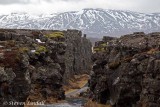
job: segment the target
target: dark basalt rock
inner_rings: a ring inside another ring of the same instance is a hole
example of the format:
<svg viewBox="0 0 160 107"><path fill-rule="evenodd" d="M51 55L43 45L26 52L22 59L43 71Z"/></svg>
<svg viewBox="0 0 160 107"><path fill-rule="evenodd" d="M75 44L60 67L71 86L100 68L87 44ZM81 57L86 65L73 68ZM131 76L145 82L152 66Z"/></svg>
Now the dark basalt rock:
<svg viewBox="0 0 160 107"><path fill-rule="evenodd" d="M92 71L91 78L89 81L90 92L93 99L101 103L105 104L108 102L115 107L158 107L160 106L159 99L160 95L159 94L160 90L159 88L160 82L159 78L160 66L159 56L160 48L159 50L160 43L159 45L160 38L159 33L155 33L149 34L147 35L142 32L137 32L130 35L126 35L121 37L122 38L116 38L106 42L104 41L100 41L97 46L95 47L100 49L94 53L92 57L94 64L92 68ZM102 43L105 47L105 51L101 51L102 45ZM108 62L104 64L103 62ZM103 44L106 43L106 45Z"/></svg>
<svg viewBox="0 0 160 107"><path fill-rule="evenodd" d="M7 30L0 30L0 45L0 106L8 107L8 105L3 105L3 102L8 101L6 102L13 101L18 102L33 101L33 102L46 100L49 104L53 102L47 101L51 98L57 100L61 100L65 99L65 93L62 87L64 83L68 83L66 79L70 78L74 74L78 74L89 73L90 66L91 62L91 43L85 37L81 37L82 34L81 31L75 30L59 31L45 30L41 31L31 30L11 30L13 29ZM52 38L45 35L54 33L55 32L62 35L52 35ZM19 104L17 107L21 107Z"/></svg>
<svg viewBox="0 0 160 107"><path fill-rule="evenodd" d="M89 74L89 70L90 72L92 62L91 61L92 49L91 51L92 46L91 42L85 37L82 37L82 32L77 30L67 30L67 32L65 32L66 44L67 44L65 56L66 60L65 59L66 67L66 71L64 75L64 82L67 83L69 79L73 77L73 75L82 74Z"/></svg>

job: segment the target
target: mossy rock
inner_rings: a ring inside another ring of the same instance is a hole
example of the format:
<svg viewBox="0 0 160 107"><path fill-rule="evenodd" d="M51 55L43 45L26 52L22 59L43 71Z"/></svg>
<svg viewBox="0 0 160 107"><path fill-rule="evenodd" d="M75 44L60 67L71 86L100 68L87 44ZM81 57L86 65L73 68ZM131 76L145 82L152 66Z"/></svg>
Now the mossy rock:
<svg viewBox="0 0 160 107"><path fill-rule="evenodd" d="M44 35L48 38L64 38L64 33L62 32L54 32L50 34L49 34Z"/></svg>
<svg viewBox="0 0 160 107"><path fill-rule="evenodd" d="M107 47L107 43L103 43L99 45L102 47Z"/></svg>
<svg viewBox="0 0 160 107"><path fill-rule="evenodd" d="M32 45L33 47L37 47L39 45L34 43Z"/></svg>
<svg viewBox="0 0 160 107"><path fill-rule="evenodd" d="M147 50L147 54L148 54L152 55L156 53L157 51L157 50L153 48L151 49L148 51Z"/></svg>
<svg viewBox="0 0 160 107"><path fill-rule="evenodd" d="M29 50L29 48L27 47L21 47L20 49L19 47L19 52L22 53L28 52Z"/></svg>
<svg viewBox="0 0 160 107"><path fill-rule="evenodd" d="M159 54L160 56L160 51L157 51L153 54Z"/></svg>
<svg viewBox="0 0 160 107"><path fill-rule="evenodd" d="M60 44L65 44L65 42L57 42Z"/></svg>
<svg viewBox="0 0 160 107"><path fill-rule="evenodd" d="M100 48L96 47L94 47L93 50L96 51L100 51Z"/></svg>
<svg viewBox="0 0 160 107"><path fill-rule="evenodd" d="M40 53L46 53L47 52L47 48L43 46L40 46L36 49L35 54L40 55Z"/></svg>
<svg viewBox="0 0 160 107"><path fill-rule="evenodd" d="M108 66L110 69L115 69L119 67L121 63L120 61L116 61L109 63Z"/></svg>
<svg viewBox="0 0 160 107"><path fill-rule="evenodd" d="M105 52L106 51L105 48L99 47L94 47L93 50L95 52Z"/></svg>

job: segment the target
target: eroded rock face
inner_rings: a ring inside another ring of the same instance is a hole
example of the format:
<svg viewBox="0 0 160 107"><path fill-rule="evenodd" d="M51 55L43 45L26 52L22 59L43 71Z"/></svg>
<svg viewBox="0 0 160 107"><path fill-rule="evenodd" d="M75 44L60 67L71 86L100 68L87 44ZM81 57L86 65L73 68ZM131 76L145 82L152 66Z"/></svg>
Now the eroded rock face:
<svg viewBox="0 0 160 107"><path fill-rule="evenodd" d="M65 53L65 50L66 46L64 37L58 38L60 37L47 37L45 42L41 42L41 38L45 38L44 34L40 35L33 35L31 36L19 35L19 38L15 38L15 36L18 36L8 32L2 35L3 38L1 42L1 55L0 84L1 82L0 91L0 99L1 104L0 105L3 105L3 102L8 101L6 102L12 101L19 102L32 101L36 102L37 101L46 101L51 97L55 98L56 99L63 99L65 98L64 91L62 88L63 79L63 75L65 71L65 67L61 65L65 65L65 61L62 59ZM19 106L21 105L16 105Z"/></svg>
<svg viewBox="0 0 160 107"><path fill-rule="evenodd" d="M10 105L6 105L10 103L10 101L16 102L17 101L22 102L26 101L27 98L30 92L30 85L31 83L29 78L30 78L29 72L28 70L29 62L28 58L26 54L21 55L19 49L17 45L16 47L16 42L14 41L8 40L10 39L4 41L0 41L1 45L0 54L1 52L0 67L0 104L2 107L4 106L8 107ZM17 107L19 107L18 104Z"/></svg>
<svg viewBox="0 0 160 107"><path fill-rule="evenodd" d="M65 95L62 86L68 80L64 80L70 78L74 74L88 73L90 68L91 60L91 43L84 37L82 37L82 32L75 30L60 31L44 30L40 31L32 30L11 30L13 29L7 30L2 29L0 35L0 105L8 107L8 105L3 105L3 102L7 101L7 102L11 101L20 102L30 101L34 102L39 101L44 101L47 103L51 103L55 101L65 99Z"/></svg>
<svg viewBox="0 0 160 107"><path fill-rule="evenodd" d="M56 100L61 100L65 98L64 91L62 88L63 78L63 76L65 72L65 66L62 65L65 65L65 60L63 60L64 55L65 53L66 45L64 41L64 39L60 39L54 40L55 39L50 39L46 41L44 47L39 47L43 49L40 49L41 51L43 50L43 52L37 53L35 53L39 55L35 57L34 58L34 54L30 60L30 62L32 65L30 66L30 70L32 70L32 72L30 72L31 76L31 91L32 93L28 98L29 101L40 101L45 100L49 103L53 103L51 101L47 101L52 97L58 99ZM32 54L34 53L29 53Z"/></svg>
<svg viewBox="0 0 160 107"><path fill-rule="evenodd" d="M160 83L159 76L160 68L159 63L160 57L160 48L159 50L160 42L160 33L153 33L147 35L141 32L139 34L138 32L133 34L125 36L105 42L106 41L101 41L96 44L98 44L94 49L96 52L93 54L92 59L95 62L92 68L91 77L89 84L91 92L91 97L95 100L99 102L104 104L108 101L116 107L158 107L160 106L159 97L160 97L159 92L160 91L159 87Z"/></svg>
<svg viewBox="0 0 160 107"><path fill-rule="evenodd" d="M90 41L84 36L83 38L82 36L82 32L77 30L67 30L66 34L65 32L66 42L67 46L65 55L66 61L65 60L66 64L66 70L64 78L66 79L64 79L65 81L63 82L68 82L66 81L73 77L73 75L83 74L85 74L83 73L88 74L91 68L91 61L92 49L91 51L92 46Z"/></svg>

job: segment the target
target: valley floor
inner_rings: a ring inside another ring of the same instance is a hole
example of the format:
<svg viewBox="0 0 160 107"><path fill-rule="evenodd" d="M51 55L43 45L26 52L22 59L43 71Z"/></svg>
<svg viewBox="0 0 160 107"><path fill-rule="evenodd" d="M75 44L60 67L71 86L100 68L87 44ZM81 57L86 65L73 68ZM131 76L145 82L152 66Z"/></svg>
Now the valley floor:
<svg viewBox="0 0 160 107"><path fill-rule="evenodd" d="M69 85L66 85L63 87L65 91L66 96L67 95L73 92L75 92L75 91L80 89L85 86L88 82L89 76L86 74L82 74L84 75L75 75L73 79L69 80Z"/></svg>
<svg viewBox="0 0 160 107"><path fill-rule="evenodd" d="M79 95L82 91L83 92L87 91L88 87L87 84L88 86L88 82L89 76L85 74L82 75L76 75L75 74L74 79L70 80L69 83L70 85L67 86L67 85L63 87L65 91L66 99L67 100L62 101L58 101L52 104L49 104L41 106L24 106L27 107L64 107L62 106L69 107L83 107L81 106L88 107L112 107L108 105L97 104L99 103L94 102L89 99L81 97L79 97ZM82 103L82 105L79 104Z"/></svg>

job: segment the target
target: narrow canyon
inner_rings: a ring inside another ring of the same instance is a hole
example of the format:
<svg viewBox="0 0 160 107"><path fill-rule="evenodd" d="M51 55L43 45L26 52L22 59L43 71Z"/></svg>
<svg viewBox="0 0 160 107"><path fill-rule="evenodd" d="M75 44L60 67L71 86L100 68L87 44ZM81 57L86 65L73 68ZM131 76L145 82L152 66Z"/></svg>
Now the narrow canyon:
<svg viewBox="0 0 160 107"><path fill-rule="evenodd" d="M118 38L114 37L104 36L102 40L95 42L94 47L89 39L87 39L87 35L78 30L70 30L70 29L62 31L56 30L40 30L18 29L0 29L0 107L7 107L11 106L18 107L160 107L160 87L159 89L160 81L160 33L157 32L146 34L142 32L136 32L132 34L124 35ZM45 105L27 105L27 102L43 102Z"/></svg>

